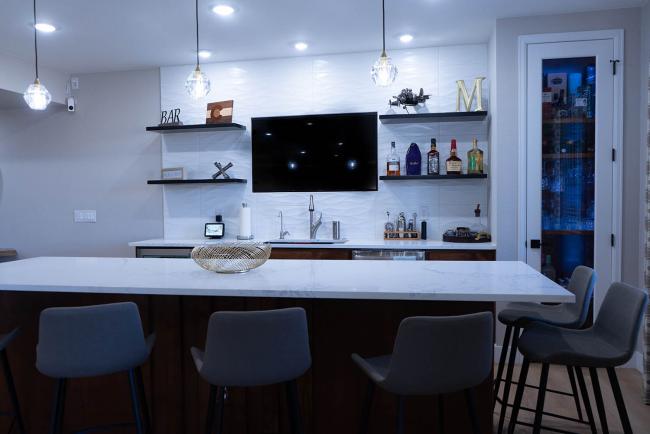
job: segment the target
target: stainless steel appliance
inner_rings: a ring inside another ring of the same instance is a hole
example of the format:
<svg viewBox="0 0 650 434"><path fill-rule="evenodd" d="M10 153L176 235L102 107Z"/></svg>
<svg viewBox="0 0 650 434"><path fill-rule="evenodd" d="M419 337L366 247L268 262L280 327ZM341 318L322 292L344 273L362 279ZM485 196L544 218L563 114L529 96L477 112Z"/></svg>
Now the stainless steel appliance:
<svg viewBox="0 0 650 434"><path fill-rule="evenodd" d="M426 259L424 250L394 250L352 250L352 260L393 260L422 261Z"/></svg>

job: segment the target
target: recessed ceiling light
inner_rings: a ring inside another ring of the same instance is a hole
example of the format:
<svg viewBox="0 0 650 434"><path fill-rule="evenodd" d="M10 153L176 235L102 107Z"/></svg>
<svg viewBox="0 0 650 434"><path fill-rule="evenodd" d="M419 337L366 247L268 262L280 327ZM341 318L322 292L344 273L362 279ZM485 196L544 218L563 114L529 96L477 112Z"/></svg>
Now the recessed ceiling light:
<svg viewBox="0 0 650 434"><path fill-rule="evenodd" d="M204 59L207 59L211 57L211 52L207 50L200 50L198 53L199 56Z"/></svg>
<svg viewBox="0 0 650 434"><path fill-rule="evenodd" d="M294 48L299 51L304 51L308 48L308 44L304 42L298 42L294 44Z"/></svg>
<svg viewBox="0 0 650 434"><path fill-rule="evenodd" d="M232 6L223 4L220 4L213 7L212 10L215 14L217 14L221 16L227 16L232 15L235 11L235 10Z"/></svg>
<svg viewBox="0 0 650 434"><path fill-rule="evenodd" d="M411 42L414 38L412 35L408 34L403 34L405 35L401 35L399 38L402 43L407 43Z"/></svg>
<svg viewBox="0 0 650 434"><path fill-rule="evenodd" d="M37 30L46 33L51 33L55 31L56 31L56 27L50 24L46 23L36 23L34 26Z"/></svg>

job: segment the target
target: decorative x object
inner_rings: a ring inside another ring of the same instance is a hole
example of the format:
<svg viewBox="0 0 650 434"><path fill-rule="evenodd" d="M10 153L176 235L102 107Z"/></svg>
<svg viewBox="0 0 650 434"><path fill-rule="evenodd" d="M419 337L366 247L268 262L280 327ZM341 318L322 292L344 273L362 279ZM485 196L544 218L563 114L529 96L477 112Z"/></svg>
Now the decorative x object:
<svg viewBox="0 0 650 434"><path fill-rule="evenodd" d="M214 174L212 176L213 179L217 179L219 176L223 176L224 179L230 179L230 176L225 172L232 167L233 167L233 165L230 161L227 165L223 166L220 162L216 162L213 164L217 167L218 171Z"/></svg>

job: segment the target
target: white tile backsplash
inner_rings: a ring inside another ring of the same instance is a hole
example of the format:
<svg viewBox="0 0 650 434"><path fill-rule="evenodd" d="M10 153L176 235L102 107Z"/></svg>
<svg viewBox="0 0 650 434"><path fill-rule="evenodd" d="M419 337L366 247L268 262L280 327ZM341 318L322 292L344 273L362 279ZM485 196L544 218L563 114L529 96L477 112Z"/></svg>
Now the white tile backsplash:
<svg viewBox="0 0 650 434"><path fill-rule="evenodd" d="M285 226L293 238L308 237L308 193L251 193L251 150L250 117L307 114L376 111L380 113L403 113L402 109L388 107L388 100L406 86L418 91L421 86L432 98L417 111L454 111L456 103L456 80L465 79L469 92L476 76L487 76L487 45L465 45L393 51L389 53L399 69L398 80L389 88L376 88L370 78L370 68L379 54L374 52L280 59L203 64L202 69L210 77L212 88L209 97L194 102L184 91L184 81L192 69L191 65L161 68L161 105L163 109L180 108L184 124L204 123L206 102L234 99L234 121L246 125L247 131L171 134L163 136L163 167L185 167L187 178L208 178L215 172L214 161L235 164L228 172L231 176L249 179L249 185L164 186L164 210L165 238L202 238L204 222L213 221L215 214L223 215L228 236L237 236L239 208L244 201L253 209L253 230L258 239L276 238L279 231L279 210L283 211ZM483 180L445 180L436 182L417 181L379 182L378 192L314 193L317 212L323 212L323 225L318 233L321 238L331 237L331 221L341 220L343 237L359 239L381 239L387 210L394 217L400 210L428 221L428 238L439 240L444 230L463 221L471 221L477 203L487 212L487 182ZM486 122L462 123L402 124L379 125L378 136L379 174L385 174L384 160L392 141L396 141L399 152L403 159L410 142L417 142L423 155L423 170L431 137L437 137L442 159L448 157L450 140L456 137L463 164L475 136L488 163L488 127ZM487 106L487 79L483 85L484 105Z"/></svg>

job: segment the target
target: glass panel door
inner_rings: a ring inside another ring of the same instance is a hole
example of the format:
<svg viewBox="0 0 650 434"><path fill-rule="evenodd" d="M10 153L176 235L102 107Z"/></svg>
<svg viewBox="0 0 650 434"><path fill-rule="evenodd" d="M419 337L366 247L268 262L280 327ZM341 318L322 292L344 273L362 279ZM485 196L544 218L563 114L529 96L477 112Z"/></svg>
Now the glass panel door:
<svg viewBox="0 0 650 434"><path fill-rule="evenodd" d="M526 262L559 283L566 285L575 267L581 265L593 267L597 273L594 308L596 313L611 282L614 270L612 236L614 232L613 217L617 212L614 194L614 163L612 159L612 148L617 145L614 138L614 118L620 103L615 96L615 77L621 79L622 74L614 75L610 60L614 59L615 48L614 39L600 39L528 44L526 50L525 130L526 188L525 218L526 236Z"/></svg>
<svg viewBox="0 0 650 434"><path fill-rule="evenodd" d="M576 58L546 59L542 60L542 131L541 162L542 166L541 225L542 273L566 287L574 267L580 265L594 267L595 164L596 57L578 57Z"/></svg>

